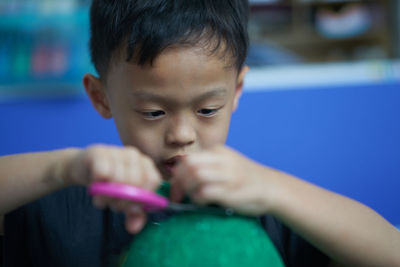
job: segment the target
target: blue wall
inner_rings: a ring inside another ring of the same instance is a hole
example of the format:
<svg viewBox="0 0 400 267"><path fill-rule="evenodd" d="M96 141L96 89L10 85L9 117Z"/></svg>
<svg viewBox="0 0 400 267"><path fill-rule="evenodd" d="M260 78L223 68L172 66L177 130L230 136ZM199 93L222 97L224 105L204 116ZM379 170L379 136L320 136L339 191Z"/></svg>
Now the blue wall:
<svg viewBox="0 0 400 267"><path fill-rule="evenodd" d="M400 225L400 83L305 90L266 91L246 92L243 96L238 111L234 114L228 144L260 162L296 175L324 187L354 198L368 205L379 212L393 224ZM37 100L21 100L0 104L0 155L23 152L60 148L68 146L83 146L94 143L119 143L118 135L111 120L105 121L94 111L84 96L59 99Z"/></svg>
<svg viewBox="0 0 400 267"><path fill-rule="evenodd" d="M337 88L327 88L319 90L302 90L261 92L245 94L233 119L229 142L247 155L265 164L291 173L324 187L361 201L376 210L395 225L400 225L400 83Z"/></svg>

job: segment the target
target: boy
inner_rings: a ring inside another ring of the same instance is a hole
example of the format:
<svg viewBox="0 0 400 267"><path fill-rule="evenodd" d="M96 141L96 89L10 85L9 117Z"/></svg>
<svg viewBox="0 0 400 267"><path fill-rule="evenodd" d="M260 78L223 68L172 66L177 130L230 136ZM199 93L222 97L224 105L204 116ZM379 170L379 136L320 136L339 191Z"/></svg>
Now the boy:
<svg viewBox="0 0 400 267"><path fill-rule="evenodd" d="M94 209L84 187L97 180L117 181L155 190L163 178L172 182L172 200L179 201L186 193L198 204L215 203L232 208L243 214L261 217L262 223L288 266L324 266L337 263L354 266L400 266L400 233L376 213L359 203L309 184L299 179L256 163L223 145L227 135L231 113L236 109L242 90L244 77L248 68L243 64L248 46L246 28L249 4L243 0L222 1L208 0L94 0L91 9L91 56L100 78L87 74L82 81L95 109L105 118L113 118L125 148L98 145L83 149L72 149L4 157L0 161L0 214L5 214L5 266L100 266L112 261L112 255L118 255L131 238L121 225L125 219L125 228L133 234L141 230L146 220L146 214L139 205L97 196L93 201L97 207L108 207L125 213L125 218L113 212Z"/></svg>

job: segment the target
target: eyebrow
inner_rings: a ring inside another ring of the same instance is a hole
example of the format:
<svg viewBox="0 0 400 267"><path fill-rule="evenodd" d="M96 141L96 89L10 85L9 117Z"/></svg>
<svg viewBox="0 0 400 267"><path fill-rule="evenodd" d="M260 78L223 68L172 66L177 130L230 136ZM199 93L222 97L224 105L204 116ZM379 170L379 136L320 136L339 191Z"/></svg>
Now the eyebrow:
<svg viewBox="0 0 400 267"><path fill-rule="evenodd" d="M175 99L171 97L167 97L145 91L138 91L133 93L133 96L141 100L153 101L169 103L177 103L176 99ZM227 94L227 90L224 88L216 88L195 97L191 102L200 102L206 99L214 97L223 97Z"/></svg>

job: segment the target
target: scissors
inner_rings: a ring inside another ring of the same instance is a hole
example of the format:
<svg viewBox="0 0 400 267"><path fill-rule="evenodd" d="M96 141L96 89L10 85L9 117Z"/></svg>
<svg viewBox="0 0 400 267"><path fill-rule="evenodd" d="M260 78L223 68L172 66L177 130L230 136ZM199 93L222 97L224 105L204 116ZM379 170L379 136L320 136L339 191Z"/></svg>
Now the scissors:
<svg viewBox="0 0 400 267"><path fill-rule="evenodd" d="M93 182L88 189L89 193L93 196L100 195L122 199L142 204L143 207L146 212L155 212L163 210L168 210L176 212L197 212L215 215L228 216L232 216L234 213L233 209L211 206L203 206L192 204L171 202L166 198L154 192L135 186L126 184L111 182Z"/></svg>

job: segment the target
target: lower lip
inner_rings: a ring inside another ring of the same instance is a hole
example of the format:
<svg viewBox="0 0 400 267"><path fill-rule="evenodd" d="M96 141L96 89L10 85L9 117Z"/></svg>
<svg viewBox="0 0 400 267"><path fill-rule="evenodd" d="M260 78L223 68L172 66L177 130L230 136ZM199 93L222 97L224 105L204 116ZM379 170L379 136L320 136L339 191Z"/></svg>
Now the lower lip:
<svg viewBox="0 0 400 267"><path fill-rule="evenodd" d="M164 164L164 166L168 171L172 172L175 168L176 166L173 164Z"/></svg>

